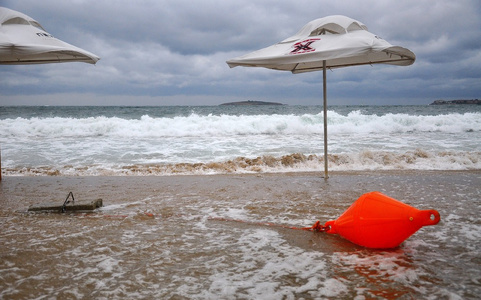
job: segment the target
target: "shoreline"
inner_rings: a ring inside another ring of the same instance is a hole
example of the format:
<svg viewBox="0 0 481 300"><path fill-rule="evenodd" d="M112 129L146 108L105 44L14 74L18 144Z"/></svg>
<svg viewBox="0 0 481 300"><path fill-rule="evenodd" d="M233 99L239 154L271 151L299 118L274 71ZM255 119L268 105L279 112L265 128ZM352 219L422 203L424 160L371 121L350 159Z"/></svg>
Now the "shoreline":
<svg viewBox="0 0 481 300"><path fill-rule="evenodd" d="M194 193L203 197L224 198L249 198L270 197L283 194L292 194L298 191L309 194L323 193L328 198L335 194L342 194L342 202L348 203L355 200L364 193L377 190L395 198L416 198L416 190L425 190L439 197L446 197L440 188L454 190L459 186L479 194L481 185L481 170L432 170L384 170L380 171L332 171L327 181L321 172L300 172L237 174L186 175L106 176L4 176L0 182L0 204L5 209L23 210L32 205L53 200L63 202L69 192L73 192L75 199L81 200L104 199L104 205L119 201L130 201L163 195L174 197L181 197Z"/></svg>
<svg viewBox="0 0 481 300"><path fill-rule="evenodd" d="M45 165L33 166L25 166L25 162L15 166L3 165L2 176L155 176L190 175L231 174L251 174L305 172L321 172L323 167L322 156L313 154L292 153L276 157L269 155L258 156L250 158L245 156L241 156L231 159L223 159L201 162L146 162L142 163L136 162L124 163L120 161L116 162L103 159L100 163L91 162L87 164L77 163L59 163L49 162ZM481 170L481 151L460 151L456 152L448 151L433 152L417 149L396 153L384 151L363 151L358 153L328 154L330 172L346 172L357 171L361 172L402 171L411 170L415 171L472 170Z"/></svg>
<svg viewBox="0 0 481 300"><path fill-rule="evenodd" d="M244 173L238 173L188 174L183 173L138 175L134 174L102 175L49 175L45 174L37 175L7 175L3 174L3 179L10 178L92 178L125 178L148 177L186 177L225 176L253 176L257 177L264 176L314 176L319 175L319 177L323 178L324 173L323 169L318 171L291 171ZM403 175L428 173L477 173L481 174L481 169L457 170L426 170L406 169L402 170L398 169L394 169L390 170L339 170L329 171L329 179L333 176L364 175Z"/></svg>

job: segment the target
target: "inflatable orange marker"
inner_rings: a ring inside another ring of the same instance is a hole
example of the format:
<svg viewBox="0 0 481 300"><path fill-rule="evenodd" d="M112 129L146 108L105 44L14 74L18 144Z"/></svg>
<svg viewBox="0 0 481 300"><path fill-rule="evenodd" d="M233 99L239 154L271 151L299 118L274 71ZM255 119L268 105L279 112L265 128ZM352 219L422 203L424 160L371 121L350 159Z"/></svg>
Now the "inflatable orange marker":
<svg viewBox="0 0 481 300"><path fill-rule="evenodd" d="M420 210L389 197L379 192L371 192L363 195L356 201L336 220L326 222L324 226L317 225L321 230L331 234L338 234L350 241L359 245L370 248L393 248L398 246L405 240L412 235L423 226L434 225L440 221L440 214L435 210ZM312 229L316 229L316 223Z"/></svg>

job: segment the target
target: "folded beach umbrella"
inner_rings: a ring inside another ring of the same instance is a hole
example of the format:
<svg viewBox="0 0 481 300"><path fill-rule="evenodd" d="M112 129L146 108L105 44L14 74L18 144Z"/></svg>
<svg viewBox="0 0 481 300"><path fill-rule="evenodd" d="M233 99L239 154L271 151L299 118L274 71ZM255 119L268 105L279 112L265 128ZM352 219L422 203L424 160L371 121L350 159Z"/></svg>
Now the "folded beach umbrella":
<svg viewBox="0 0 481 300"><path fill-rule="evenodd" d="M24 14L4 7L0 7L0 64L38 64L68 62L84 62L94 64L101 58L89 52L57 39L45 31L39 23L30 17Z"/></svg>
<svg viewBox="0 0 481 300"><path fill-rule="evenodd" d="M326 81L326 69L330 69L367 64L387 64L405 66L413 64L415 60L415 54L408 49L392 45L378 36L368 31L363 23L345 16L337 15L317 19L308 23L296 34L276 44L227 61L228 66L232 68L237 66L252 67L262 67L276 70L289 71L295 74L299 73L323 70L324 124L324 152L325 178L328 178L327 141L327 104Z"/></svg>

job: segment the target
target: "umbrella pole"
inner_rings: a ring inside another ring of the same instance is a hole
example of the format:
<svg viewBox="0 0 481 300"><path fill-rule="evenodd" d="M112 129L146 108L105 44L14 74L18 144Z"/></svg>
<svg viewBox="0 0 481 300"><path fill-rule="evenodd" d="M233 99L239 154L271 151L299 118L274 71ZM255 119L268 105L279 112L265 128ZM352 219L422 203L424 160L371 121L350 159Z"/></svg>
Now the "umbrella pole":
<svg viewBox="0 0 481 300"><path fill-rule="evenodd" d="M328 155L327 142L327 97L326 76L326 60L323 60L323 105L324 127L324 178L327 179L328 177L328 158L327 153Z"/></svg>

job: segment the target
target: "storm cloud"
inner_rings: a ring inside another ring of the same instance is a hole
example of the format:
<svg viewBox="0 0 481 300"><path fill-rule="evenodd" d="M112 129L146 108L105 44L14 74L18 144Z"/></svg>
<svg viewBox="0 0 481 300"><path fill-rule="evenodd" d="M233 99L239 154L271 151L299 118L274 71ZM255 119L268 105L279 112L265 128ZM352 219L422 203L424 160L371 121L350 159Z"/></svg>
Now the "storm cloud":
<svg viewBox="0 0 481 300"><path fill-rule="evenodd" d="M269 0L241 1L178 0L174 1L79 0L73 1L48 0L40 1L29 0L17 1L0 1L0 5L26 14L38 21L53 36L98 55L101 59L95 66L79 63L15 66L0 65L0 105L214 105L224 102L242 100L259 100L308 105L321 104L322 90L322 72L295 74L257 68L229 68L225 61L232 58L278 42L294 34L310 20L330 15L341 14L363 22L373 32L392 44L408 48L417 55L416 63L407 67L381 66L366 66L338 69L328 73L328 104L427 104L437 99L475 99L481 96L481 2L474 0L446 1L411 0L403 1L314 1L310 0L282 1Z"/></svg>

